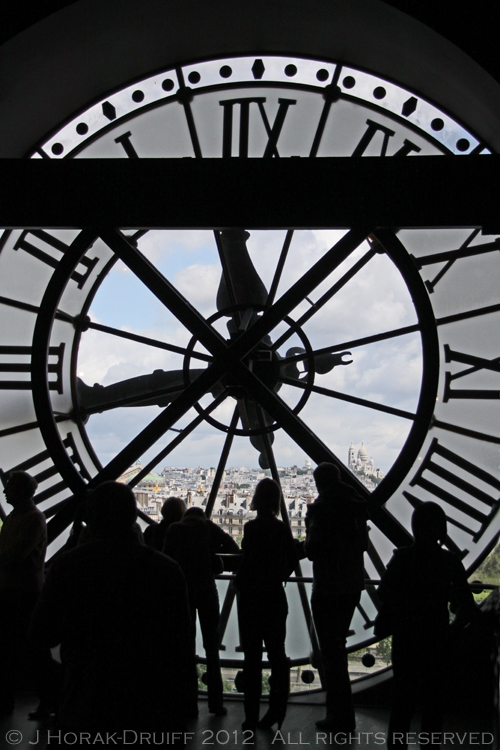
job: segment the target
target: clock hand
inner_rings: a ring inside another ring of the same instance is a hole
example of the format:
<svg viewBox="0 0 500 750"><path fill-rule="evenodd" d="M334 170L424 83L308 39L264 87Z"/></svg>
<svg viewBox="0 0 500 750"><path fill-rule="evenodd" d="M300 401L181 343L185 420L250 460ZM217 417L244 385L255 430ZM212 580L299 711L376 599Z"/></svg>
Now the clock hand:
<svg viewBox="0 0 500 750"><path fill-rule="evenodd" d="M231 319L227 325L230 335L236 334L242 322L240 310L246 307L253 311L252 315L244 317L244 329L248 328L258 318L254 308L266 306L268 298L268 292L253 264L247 249L246 242L250 235L247 231L238 229L224 230L216 235L217 244L222 268L222 273L216 300L217 308L220 312L227 308L238 307L238 311L232 313Z"/></svg>
<svg viewBox="0 0 500 750"><path fill-rule="evenodd" d="M309 372L309 358L304 348L300 347L293 347L286 351L286 357L280 364L280 375L289 379L300 379L301 374L297 366L298 361L303 361L305 372ZM335 367L340 365L345 366L351 364L353 360L344 361L344 356L351 355L351 352L313 354L314 372L318 374L325 374L331 371ZM306 355L303 357L298 355Z"/></svg>
<svg viewBox="0 0 500 750"><path fill-rule="evenodd" d="M81 379L77 377L77 399L79 412L88 418L93 413L100 413L106 410L123 406L145 406L149 405L166 406L178 396L186 387L186 381L182 370L175 370L167 372L160 370L156 370L151 374L143 375L117 382L108 386L103 386L97 383L93 387L89 386ZM204 369L194 369L189 371L190 383L203 373ZM216 397L224 391L222 384L218 383L212 388Z"/></svg>

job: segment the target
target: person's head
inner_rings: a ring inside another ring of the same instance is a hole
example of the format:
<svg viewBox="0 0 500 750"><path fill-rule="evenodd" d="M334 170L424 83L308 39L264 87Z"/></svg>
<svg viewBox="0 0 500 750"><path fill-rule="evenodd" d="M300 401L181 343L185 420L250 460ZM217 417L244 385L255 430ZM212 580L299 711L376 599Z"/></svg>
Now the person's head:
<svg viewBox="0 0 500 750"><path fill-rule="evenodd" d="M180 521L186 512L186 504L181 498L175 497L169 497L164 503L161 510L161 514L163 518L167 523L171 523Z"/></svg>
<svg viewBox="0 0 500 750"><path fill-rule="evenodd" d="M329 490L332 486L337 484L341 481L341 477L339 468L334 463L322 462L313 470L313 475L318 492Z"/></svg>
<svg viewBox="0 0 500 750"><path fill-rule="evenodd" d="M192 506L185 511L184 518L188 520L197 519L202 519L206 521L207 517L204 510L200 507L196 506Z"/></svg>
<svg viewBox="0 0 500 750"><path fill-rule="evenodd" d="M4 491L7 503L15 507L20 504L29 503L32 499L38 487L37 481L29 474L23 471L12 471L7 476Z"/></svg>
<svg viewBox="0 0 500 750"><path fill-rule="evenodd" d="M446 537L447 531L447 522L445 512L440 506L433 502L424 502L415 509L412 516L411 524L415 542L420 545L434 545L443 543Z"/></svg>
<svg viewBox="0 0 500 750"><path fill-rule="evenodd" d="M251 510L256 510L258 514L278 515L280 504L280 497L281 493L279 485L272 479L266 477L257 484L251 505Z"/></svg>
<svg viewBox="0 0 500 750"><path fill-rule="evenodd" d="M88 518L88 523L92 533L99 537L119 536L131 532L137 517L137 507L134 493L128 485L113 481L107 481L98 486L90 493L87 500Z"/></svg>

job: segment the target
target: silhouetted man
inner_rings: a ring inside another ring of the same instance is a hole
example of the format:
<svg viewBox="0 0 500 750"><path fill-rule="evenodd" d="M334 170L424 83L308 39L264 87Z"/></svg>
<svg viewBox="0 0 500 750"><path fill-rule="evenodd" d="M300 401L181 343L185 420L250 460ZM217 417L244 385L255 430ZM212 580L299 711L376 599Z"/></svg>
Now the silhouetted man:
<svg viewBox="0 0 500 750"><path fill-rule="evenodd" d="M394 673L394 693L387 742L388 748L407 748L411 719L418 699L422 700L421 732L434 737L434 744L439 744L439 733L442 727L444 682L447 674L450 634L448 603L457 615L454 626L467 623L473 615L475 607L463 565L457 555L441 547L447 536L447 522L444 510L434 502L425 502L415 509L412 518L413 544L396 550L388 565L378 590L384 616L392 634L392 661Z"/></svg>
<svg viewBox="0 0 500 750"><path fill-rule="evenodd" d="M306 554L313 562L313 589L311 603L314 622L324 663L326 687L326 718L315 722L319 728L348 733L355 729L355 714L352 699L346 651L346 640L353 615L364 587L364 574L363 553L368 544L365 503L350 486L340 481L340 471L334 464L323 463L318 465L313 474L319 494L314 503L309 505L306 518L306 539L304 547Z"/></svg>
<svg viewBox="0 0 500 750"><path fill-rule="evenodd" d="M221 715L226 713L223 703L223 686L220 668L219 651L220 640L219 627L220 612L218 595L213 568L217 564L216 553L239 554L240 550L236 542L216 524L206 518L204 511L200 508L193 507L188 509L182 521L169 526L165 536L164 552L178 561L187 579L191 614L191 630L194 639L196 632L196 613L198 613L207 660L207 687L209 712Z"/></svg>
<svg viewBox="0 0 500 750"><path fill-rule="evenodd" d="M181 521L186 511L186 504L181 498L175 497L169 497L163 504L161 510L162 520L158 523L152 523L144 530L144 540L146 544L160 551L163 550L165 535L170 524Z"/></svg>
<svg viewBox="0 0 500 750"><path fill-rule="evenodd" d="M23 653L27 653L27 634L32 612L42 589L44 577L44 564L47 542L45 515L36 507L33 498L38 485L35 479L25 472L19 471L8 475L4 491L7 502L13 509L4 522L0 532L0 715L7 715L13 711L15 702L16 677ZM38 663L35 657L35 677L39 683ZM37 684L38 693L43 687ZM30 655L37 657L38 653Z"/></svg>
<svg viewBox="0 0 500 750"><path fill-rule="evenodd" d="M63 687L57 724L64 730L107 731L142 730L151 732L183 730L185 705L194 669L194 643L191 635L186 583L178 564L159 552L139 543L133 529L138 514L134 495L129 486L107 481L91 493L88 503L88 521L94 540L62 555L51 567L43 593L33 617L33 639L53 647L60 643L63 668Z"/></svg>

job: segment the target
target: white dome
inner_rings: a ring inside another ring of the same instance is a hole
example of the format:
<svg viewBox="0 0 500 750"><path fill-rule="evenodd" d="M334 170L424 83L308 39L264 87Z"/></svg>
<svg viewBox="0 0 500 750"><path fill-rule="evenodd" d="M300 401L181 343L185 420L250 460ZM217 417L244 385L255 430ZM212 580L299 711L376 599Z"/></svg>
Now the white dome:
<svg viewBox="0 0 500 750"><path fill-rule="evenodd" d="M361 458L366 458L367 460L367 452L363 442L362 442L361 446L358 452L358 457Z"/></svg>

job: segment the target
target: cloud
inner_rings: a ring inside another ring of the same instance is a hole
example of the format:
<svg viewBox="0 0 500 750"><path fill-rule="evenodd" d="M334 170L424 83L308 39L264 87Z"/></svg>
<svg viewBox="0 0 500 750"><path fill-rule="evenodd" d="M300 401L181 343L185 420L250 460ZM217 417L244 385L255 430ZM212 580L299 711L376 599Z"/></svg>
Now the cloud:
<svg viewBox="0 0 500 750"><path fill-rule="evenodd" d="M212 315L216 310L216 298L221 276L220 266L214 264L210 265L202 264L195 264L187 267L175 275L174 283L178 290L190 301L196 306L196 308L206 316Z"/></svg>

